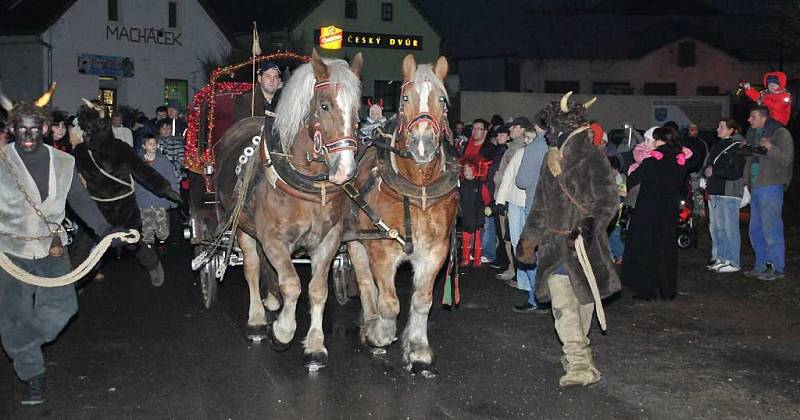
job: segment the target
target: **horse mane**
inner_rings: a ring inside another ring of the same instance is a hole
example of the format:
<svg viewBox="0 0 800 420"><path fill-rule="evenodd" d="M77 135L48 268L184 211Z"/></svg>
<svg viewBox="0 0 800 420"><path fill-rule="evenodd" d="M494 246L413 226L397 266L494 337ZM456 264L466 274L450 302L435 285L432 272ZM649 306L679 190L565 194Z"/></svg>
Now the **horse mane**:
<svg viewBox="0 0 800 420"><path fill-rule="evenodd" d="M443 81L438 78L435 74L433 70L433 66L430 64L421 64L417 66L416 72L413 74L412 80L416 86L427 81L431 82L434 88L438 88L442 91L446 101L449 103L449 98L445 87Z"/></svg>
<svg viewBox="0 0 800 420"><path fill-rule="evenodd" d="M315 94L314 89L316 81L311 62L298 67L285 86L276 109L277 116L274 124L273 131L278 133L284 153L289 150L298 132L304 125L311 111L311 101ZM351 71L347 62L340 59L323 59L324 63L328 66L329 80L338 90L339 94L337 98L344 101L338 105L345 109L350 109L352 115L357 115L360 98L361 85L359 78Z"/></svg>

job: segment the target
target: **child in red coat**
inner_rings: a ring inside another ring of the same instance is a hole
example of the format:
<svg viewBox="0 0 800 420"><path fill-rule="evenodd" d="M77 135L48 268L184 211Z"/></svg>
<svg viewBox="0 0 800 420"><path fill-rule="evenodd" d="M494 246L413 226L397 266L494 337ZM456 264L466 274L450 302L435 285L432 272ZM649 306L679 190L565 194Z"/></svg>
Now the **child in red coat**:
<svg viewBox="0 0 800 420"><path fill-rule="evenodd" d="M786 90L786 74L780 71L766 72L763 77L763 82L766 89L759 92L752 88L750 84L746 82L740 84L748 98L758 104L766 106L769 110L770 116L783 125L786 126L790 118L792 109L791 96Z"/></svg>
<svg viewBox="0 0 800 420"><path fill-rule="evenodd" d="M484 224L485 210L490 202L491 198L485 182L475 177L476 163L471 160L467 160L462 163L463 167L463 178L460 182L459 192L460 196L460 206L462 235L462 257L460 267L470 266L470 255L472 255L474 267L479 267L481 263L482 248L480 234L481 228Z"/></svg>

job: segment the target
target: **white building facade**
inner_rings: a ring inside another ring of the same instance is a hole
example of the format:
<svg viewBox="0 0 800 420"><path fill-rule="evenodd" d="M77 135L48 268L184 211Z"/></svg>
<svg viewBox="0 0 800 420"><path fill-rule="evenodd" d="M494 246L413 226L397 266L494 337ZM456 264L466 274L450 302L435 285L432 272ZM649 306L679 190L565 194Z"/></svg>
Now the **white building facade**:
<svg viewBox="0 0 800 420"><path fill-rule="evenodd" d="M35 98L53 81L59 85L52 104L55 109L74 112L83 96L88 99L98 98L111 107L127 105L152 114L154 108L173 98L185 106L196 91L207 82L201 59L222 55L231 49L231 43L202 2L195 0L166 1L162 0L76 0L59 16L54 16L53 23L37 34L0 36L0 78L5 93L14 100Z"/></svg>

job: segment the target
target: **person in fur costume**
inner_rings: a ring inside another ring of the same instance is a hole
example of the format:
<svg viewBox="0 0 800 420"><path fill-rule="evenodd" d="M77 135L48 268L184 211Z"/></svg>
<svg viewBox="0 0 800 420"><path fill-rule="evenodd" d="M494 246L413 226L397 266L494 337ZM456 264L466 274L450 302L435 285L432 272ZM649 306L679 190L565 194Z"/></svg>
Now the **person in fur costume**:
<svg viewBox="0 0 800 420"><path fill-rule="evenodd" d="M180 195L173 190L171 184L137 156L129 145L114 137L110 119L105 116L103 110L87 101L87 105L82 106L78 114L79 130L73 130L74 135L83 135L84 141L76 146L73 151L76 161L76 167L89 192L107 221L112 225L138 230L142 229L141 215L134 193L134 180L155 194L175 202L180 202ZM154 250L147 243L139 242L133 249L139 262L148 270L152 284L157 287L162 286L164 279L163 268Z"/></svg>
<svg viewBox="0 0 800 420"><path fill-rule="evenodd" d="M548 105L542 112L549 129L546 138L549 148L535 192L534 204L529 214L516 251L518 260L526 264L538 263L536 283L536 297L543 302L550 301L557 333L562 345L562 364L566 373L559 379L559 386L564 387L593 384L601 380L601 374L594 365L588 337L595 304L588 280L576 253L576 239L582 236L601 297L606 297L620 290L620 281L611 263L606 227L615 216L618 203L617 189L610 165L604 154L590 143L588 137L589 125L585 116L586 110L594 100L581 104L570 101L568 92L563 98Z"/></svg>

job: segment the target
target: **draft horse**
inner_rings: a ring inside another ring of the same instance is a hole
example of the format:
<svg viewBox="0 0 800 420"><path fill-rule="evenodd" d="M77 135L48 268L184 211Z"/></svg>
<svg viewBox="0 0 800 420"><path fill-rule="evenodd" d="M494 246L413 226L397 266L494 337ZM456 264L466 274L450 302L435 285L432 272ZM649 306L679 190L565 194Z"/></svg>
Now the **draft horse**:
<svg viewBox="0 0 800 420"><path fill-rule="evenodd" d="M235 234L244 256L244 272L249 288L249 315L247 323L247 337L258 341L268 337L274 350L281 351L288 349L296 330L296 306L301 290L300 279L292 263L292 255L301 249L310 255L312 274L308 289L311 319L310 327L304 341L305 363L310 370L325 367L328 358L321 321L327 296L327 278L331 262L338 250L343 230L342 217L348 209L348 199L339 186L356 174L357 128L357 113L361 92L359 76L363 61L361 54L356 54L350 65L344 60L321 59L314 50L311 60L298 68L287 83L277 108L273 125L271 117L252 117L240 121L230 128L220 142L216 180L223 207L230 207L243 193L245 201ZM238 177L245 171L235 170L244 149L257 143L256 136L261 138L257 153L250 152L257 165L250 191L233 191ZM259 275L273 268L278 273L277 290L270 288L267 298L262 302ZM271 311L280 310L274 323L268 324L265 307Z"/></svg>
<svg viewBox="0 0 800 420"><path fill-rule="evenodd" d="M396 126L383 147L370 147L360 162L355 183L367 205L389 226L402 232L406 246L391 238L358 240L348 243L348 250L356 272L363 312L361 339L365 344L377 347L386 347L396 340L396 325L399 307L394 278L399 264L408 261L413 265L413 291L408 321L402 337L403 358L406 369L432 376L433 352L428 342L427 321L433 298L434 282L447 257L457 209L457 193L458 165L445 137L450 136L447 118L447 94L443 82L448 70L447 60L440 56L435 65L425 64L418 66L413 55L407 55L403 62L403 81ZM357 222L358 232L366 232L374 222L362 211ZM381 137L375 137L376 146L381 145Z"/></svg>

